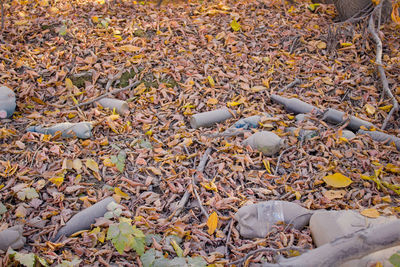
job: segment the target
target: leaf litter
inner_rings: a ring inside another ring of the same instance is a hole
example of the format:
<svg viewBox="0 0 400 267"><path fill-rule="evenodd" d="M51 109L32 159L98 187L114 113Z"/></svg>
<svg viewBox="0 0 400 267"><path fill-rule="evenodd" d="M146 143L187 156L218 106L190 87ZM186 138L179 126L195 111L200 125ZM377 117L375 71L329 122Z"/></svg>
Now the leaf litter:
<svg viewBox="0 0 400 267"><path fill-rule="evenodd" d="M334 52L328 51L327 32L334 13L332 7L320 6L314 14L308 8L308 3L297 3L284 14L280 1L166 2L158 10L154 3L135 1L42 1L20 0L5 4L6 11L13 16L6 16L0 58L1 82L14 90L17 96L17 110L12 119L0 121L0 165L1 229L23 223L27 244L22 250L26 255L9 253L28 261L37 258L50 264L118 264L126 267L138 262L140 254L123 252L131 248L155 262L164 260L155 251L170 259L187 255L186 261L202 262L200 256L210 264L223 265L243 257L246 253L264 246L280 248L290 244L306 248L313 247L308 228L301 231L280 225L264 239L251 240L241 239L235 227L230 225L233 215L242 205L268 200L278 199L297 202L310 209L363 209L362 215L374 217L384 214L399 215L399 152L391 145L382 146L361 135L349 140L338 135L341 129L311 117L306 124L320 133L307 141L285 134L284 129L295 123L294 118L268 98L296 79L302 80L300 84L284 90L283 95L296 97L319 107L332 107L380 125L390 110L390 102L380 96L378 79L373 66L374 43L360 34L359 28L353 36L342 34ZM264 156L243 146L244 136L209 138L214 134L223 132L239 118L263 113L274 115L267 126L295 148L282 155L279 165L278 157ZM119 201L123 210L96 222L96 232L85 231L57 243L50 242L60 228L78 211L112 195ZM84 140L26 132L28 126L82 121L94 121L93 138ZM400 61L398 31L393 24L384 25L385 41L385 70L398 99L400 92ZM135 89L118 92L114 97L129 102L130 114L116 116L112 111L89 105L73 107L103 94L110 80L109 90L126 87L130 82L141 82ZM237 112L236 117L209 129L191 129L189 119L192 114L213 110L227 106ZM191 197L180 216L174 217L174 211L185 192L195 190L200 198ZM213 148L203 172L196 172L197 165L207 147ZM399 121L390 121L390 133L399 136ZM210 216L208 220L202 214L199 201ZM200 186L193 187L192 180L195 175ZM261 255L250 260L257 263L263 259ZM323 182L340 188L340 193ZM144 244L142 232L150 239ZM30 223L37 218L41 224ZM264 253L269 261L272 254Z"/></svg>

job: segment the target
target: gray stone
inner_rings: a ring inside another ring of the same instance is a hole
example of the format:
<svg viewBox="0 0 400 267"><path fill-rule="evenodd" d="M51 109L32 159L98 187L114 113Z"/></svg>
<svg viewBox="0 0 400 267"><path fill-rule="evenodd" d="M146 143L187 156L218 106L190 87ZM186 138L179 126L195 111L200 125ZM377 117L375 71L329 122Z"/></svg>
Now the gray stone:
<svg viewBox="0 0 400 267"><path fill-rule="evenodd" d="M10 246L13 249L18 249L24 246L25 242L26 242L26 238L22 236L23 230L23 226L21 225L18 225L11 227L0 232L0 250L6 251Z"/></svg>
<svg viewBox="0 0 400 267"><path fill-rule="evenodd" d="M280 151L281 147L283 144L283 140L278 136L274 133L269 131L261 131L263 132L258 132L254 134L245 140L244 140L243 144L246 146L248 145L252 148L257 150L261 152L265 155L270 156L274 155L278 152Z"/></svg>
<svg viewBox="0 0 400 267"><path fill-rule="evenodd" d="M352 131L348 130L343 130L342 133L342 137L346 137L345 138L350 140L351 139L355 137L356 136Z"/></svg>
<svg viewBox="0 0 400 267"><path fill-rule="evenodd" d="M5 86L0 86L0 119L3 118L8 118L12 116L15 110L16 106L16 100L15 93L9 88Z"/></svg>

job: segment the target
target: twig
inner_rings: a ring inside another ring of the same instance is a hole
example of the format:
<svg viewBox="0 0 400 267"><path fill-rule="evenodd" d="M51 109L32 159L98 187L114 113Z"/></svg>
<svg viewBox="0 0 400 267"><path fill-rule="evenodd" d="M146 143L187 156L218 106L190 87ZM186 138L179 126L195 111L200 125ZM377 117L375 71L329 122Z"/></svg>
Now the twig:
<svg viewBox="0 0 400 267"><path fill-rule="evenodd" d="M277 174L280 162L283 155L285 153L289 150L297 146L292 146L290 147L289 147L282 151L278 158L277 164L273 175L276 176L276 174Z"/></svg>
<svg viewBox="0 0 400 267"><path fill-rule="evenodd" d="M300 79L296 78L294 81L284 87L277 91L280 92L284 91L300 83L301 81Z"/></svg>
<svg viewBox="0 0 400 267"><path fill-rule="evenodd" d="M253 255L262 252L272 252L276 253L278 252L290 250L294 250L302 252L307 251L307 249L299 248L301 247L292 246L290 247L286 247L278 249L270 248L261 248L250 252L246 254L246 256L241 259L238 260L230 263L228 265L240 264L244 262Z"/></svg>
<svg viewBox="0 0 400 267"><path fill-rule="evenodd" d="M118 93L122 91L128 90L140 84L140 81L138 81L136 82L131 84L123 88L120 88L106 93L89 101L75 105L72 109L81 107L82 106L91 104L105 97Z"/></svg>
<svg viewBox="0 0 400 267"><path fill-rule="evenodd" d="M233 221L232 218L229 224L229 228L225 244L225 256L228 256L229 254L228 247L229 243L232 230L233 225Z"/></svg>
<svg viewBox="0 0 400 267"><path fill-rule="evenodd" d="M395 112L399 110L399 105L396 99L393 95L390 89L386 76L385 71L382 65L382 42L377 33L375 27L375 23L373 14L369 17L368 30L371 34L376 44L376 58L375 63L377 66L381 81L384 92L392 101L393 106L387 117L385 119L382 125L381 129L384 130L393 114ZM380 17L382 1L376 8L378 13L378 17Z"/></svg>
<svg viewBox="0 0 400 267"><path fill-rule="evenodd" d="M300 37L300 36L297 35L293 40L289 51L289 54L293 54L295 50L297 47L298 41Z"/></svg>
<svg viewBox="0 0 400 267"><path fill-rule="evenodd" d="M190 192L188 191L186 191L180 202L178 204L175 210L171 216L169 217L178 216L188 201L190 196ZM209 147L204 153L197 168L197 172L201 173L203 172L207 162L209 154L211 153L212 149ZM193 188L194 190L194 186L197 181L197 177L195 176L193 176L192 181ZM200 205L201 207L201 203L200 201Z"/></svg>

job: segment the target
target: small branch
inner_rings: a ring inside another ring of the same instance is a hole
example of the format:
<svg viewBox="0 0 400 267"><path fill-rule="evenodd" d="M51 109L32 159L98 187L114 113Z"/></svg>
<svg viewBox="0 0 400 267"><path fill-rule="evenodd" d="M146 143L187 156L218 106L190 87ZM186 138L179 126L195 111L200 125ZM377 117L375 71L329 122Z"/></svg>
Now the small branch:
<svg viewBox="0 0 400 267"><path fill-rule="evenodd" d="M123 88L120 88L106 93L89 101L82 103L79 104L73 107L72 108L72 109L81 107L82 106L91 104L105 97L118 93L122 91L128 90L139 85L142 82L138 81L136 82L131 84Z"/></svg>
<svg viewBox="0 0 400 267"><path fill-rule="evenodd" d="M297 78L294 80L294 81L284 87L277 91L280 92L284 91L286 90L292 87L293 87L301 82L301 80Z"/></svg>
<svg viewBox="0 0 400 267"><path fill-rule="evenodd" d="M281 152L281 153L278 158L277 164L273 175L276 176L277 174L280 162L283 155L285 153L291 149L295 147L296 146L290 146L292 147L287 148Z"/></svg>
<svg viewBox="0 0 400 267"><path fill-rule="evenodd" d="M233 225L233 221L232 218L229 224L229 227L227 236L225 244L225 255L226 257L229 256L228 246L230 241L231 234Z"/></svg>
<svg viewBox="0 0 400 267"><path fill-rule="evenodd" d="M190 195L190 191L186 191L180 202L178 204L175 210L171 216L169 217L177 216L179 215L183 208L187 203L189 199ZM209 147L204 153L197 168L197 172L201 173L203 172L207 162L209 156L212 150L210 147ZM192 177L193 192L196 188L194 187L197 181L197 179L196 175ZM202 206L202 205L200 201L199 202L201 208ZM208 218L208 213L206 217Z"/></svg>
<svg viewBox="0 0 400 267"><path fill-rule="evenodd" d="M4 29L4 0L0 0L1 1L0 6L1 4L1 27L0 31L1 29L1 34L3 33Z"/></svg>
<svg viewBox="0 0 400 267"><path fill-rule="evenodd" d="M372 14L369 19L368 30L371 34L376 44L376 58L375 63L377 66L381 81L383 90L392 102L393 106L387 117L386 117L382 126L382 130L384 130L393 114L399 110L399 105L396 99L393 95L389 87L388 81L386 76L385 71L382 65L382 42L378 35L377 30L376 32L375 25L374 17ZM382 1L377 7L378 16L380 19L381 8L381 4L384 2Z"/></svg>

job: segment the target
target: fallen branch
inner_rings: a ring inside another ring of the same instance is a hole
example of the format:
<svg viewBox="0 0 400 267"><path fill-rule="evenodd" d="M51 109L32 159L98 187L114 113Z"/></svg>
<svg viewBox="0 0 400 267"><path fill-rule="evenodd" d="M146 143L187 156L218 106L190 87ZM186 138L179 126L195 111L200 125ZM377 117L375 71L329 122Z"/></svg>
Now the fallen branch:
<svg viewBox="0 0 400 267"><path fill-rule="evenodd" d="M376 44L376 58L375 62L377 66L381 81L384 92L392 101L393 106L387 117L385 119L382 125L381 129L383 130L387 127L388 122L394 113L399 110L399 105L396 99L393 95L390 89L384 69L382 65L382 42L378 35L376 31L374 18L374 14L372 14L369 19L368 26L368 30L371 34ZM382 3L384 2L382 1L376 8L378 13L378 17L380 18Z"/></svg>
<svg viewBox="0 0 400 267"><path fill-rule="evenodd" d="M82 106L91 104L101 99L109 96L120 92L123 91L128 90L139 85L142 82L138 81L136 82L131 84L125 87L114 90L106 93L89 101L75 105L72 109L81 107Z"/></svg>
<svg viewBox="0 0 400 267"><path fill-rule="evenodd" d="M109 91L109 90L113 83L121 77L125 70L124 68L123 68L119 70L118 73L109 79L105 87L105 90L108 91Z"/></svg>
<svg viewBox="0 0 400 267"><path fill-rule="evenodd" d="M292 146L290 147L289 147L282 151L279 156L278 159L275 170L273 175L276 176L277 174L280 162L283 155L284 153L297 146Z"/></svg>
<svg viewBox="0 0 400 267"><path fill-rule="evenodd" d="M190 191L186 191L180 202L178 204L176 208L170 217L178 216L183 209L184 207L187 203L189 199L190 195ZM207 148L207 149L204 153L197 168L197 169L198 174L203 172L207 162L209 156L212 150L211 148ZM192 177L192 184L193 192L195 189L195 185L197 181L197 177L196 175ZM202 206L202 205L199 198L198 199L199 203L201 208ZM208 214L206 212L207 216L206 216L208 219ZM202 210L203 214L205 211Z"/></svg>
<svg viewBox="0 0 400 267"><path fill-rule="evenodd" d="M280 92L284 91L300 83L301 81L300 79L296 78L295 79L295 80L281 89L277 91Z"/></svg>
<svg viewBox="0 0 400 267"><path fill-rule="evenodd" d="M374 252L399 245L400 245L400 220L396 220L391 222L373 227L360 230L338 238L331 242L317 248L309 251L299 256L290 258L279 258L275 264L271 263L265 263L260 266L265 267L282 267L305 266L312 267L339 266L343 263L354 259L358 259ZM272 249L266 250L262 249L261 251L271 251L278 252L284 249ZM250 256L259 251L252 251Z"/></svg>

